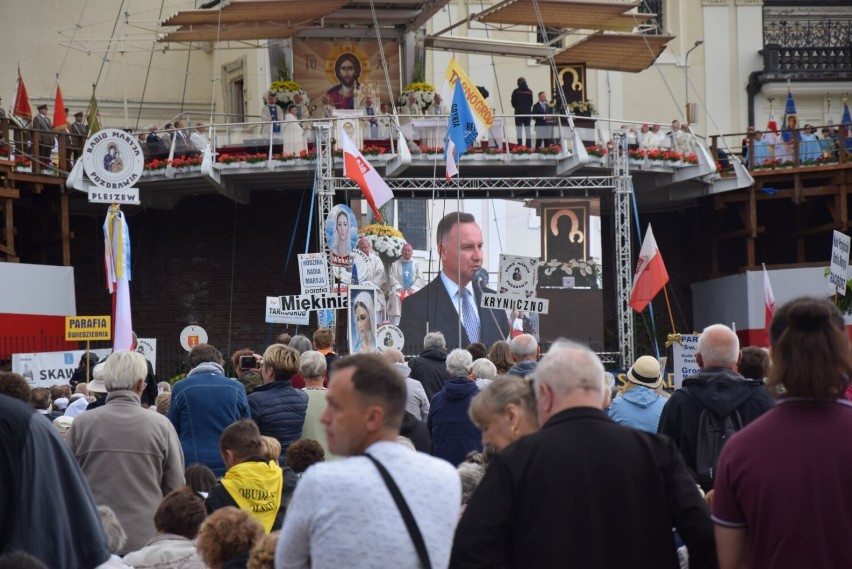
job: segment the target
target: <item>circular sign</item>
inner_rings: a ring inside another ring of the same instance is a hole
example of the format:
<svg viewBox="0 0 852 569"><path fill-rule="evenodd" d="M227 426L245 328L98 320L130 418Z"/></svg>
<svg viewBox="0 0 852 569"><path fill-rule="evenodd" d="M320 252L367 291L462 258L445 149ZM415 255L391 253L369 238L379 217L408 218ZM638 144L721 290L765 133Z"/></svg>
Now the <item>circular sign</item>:
<svg viewBox="0 0 852 569"><path fill-rule="evenodd" d="M182 347L188 352L195 346L199 344L206 344L208 341L208 336L205 330L199 326L191 325L183 329L180 335L180 342Z"/></svg>
<svg viewBox="0 0 852 569"><path fill-rule="evenodd" d="M83 150L83 165L88 178L98 187L109 190L122 190L132 187L140 178L144 168L144 156L141 146L135 137L119 129L103 129L94 134L85 142Z"/></svg>
<svg viewBox="0 0 852 569"><path fill-rule="evenodd" d="M382 353L386 350L391 349L395 349L401 351L404 345L404 337L399 327L392 325L384 325L377 328L376 334L377 340L376 344L378 353Z"/></svg>
<svg viewBox="0 0 852 569"><path fill-rule="evenodd" d="M362 251L358 250L354 250L352 253L353 265L353 273L357 274L358 282L360 284L369 281L371 277L371 264L368 255Z"/></svg>

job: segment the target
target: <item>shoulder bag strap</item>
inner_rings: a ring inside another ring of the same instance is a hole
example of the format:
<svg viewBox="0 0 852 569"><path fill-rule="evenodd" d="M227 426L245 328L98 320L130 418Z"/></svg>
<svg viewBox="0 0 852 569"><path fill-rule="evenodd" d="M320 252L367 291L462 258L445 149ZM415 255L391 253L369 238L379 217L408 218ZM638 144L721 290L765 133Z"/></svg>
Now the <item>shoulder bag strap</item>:
<svg viewBox="0 0 852 569"><path fill-rule="evenodd" d="M368 458L376 466L391 494L401 514L416 550L423 569L431 569L431 565L428 553L422 535L412 514L400 490L387 470L379 461L369 454L363 455Z"/></svg>

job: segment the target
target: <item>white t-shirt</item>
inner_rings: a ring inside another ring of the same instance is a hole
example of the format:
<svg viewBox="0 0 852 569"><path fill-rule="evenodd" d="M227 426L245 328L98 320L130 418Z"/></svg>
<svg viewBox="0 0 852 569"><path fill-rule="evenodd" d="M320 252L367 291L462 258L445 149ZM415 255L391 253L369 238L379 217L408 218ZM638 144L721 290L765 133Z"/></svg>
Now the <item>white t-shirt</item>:
<svg viewBox="0 0 852 569"><path fill-rule="evenodd" d="M320 569L419 568L419 559L399 510L375 465L367 457L357 456L340 461L316 464L310 467L301 478L287 512L276 550L275 566L279 569ZM433 569L447 568L460 507L461 487L457 471L447 462L412 450L398 443L383 441L372 444L366 451L385 467L400 489L416 521L425 542Z"/></svg>

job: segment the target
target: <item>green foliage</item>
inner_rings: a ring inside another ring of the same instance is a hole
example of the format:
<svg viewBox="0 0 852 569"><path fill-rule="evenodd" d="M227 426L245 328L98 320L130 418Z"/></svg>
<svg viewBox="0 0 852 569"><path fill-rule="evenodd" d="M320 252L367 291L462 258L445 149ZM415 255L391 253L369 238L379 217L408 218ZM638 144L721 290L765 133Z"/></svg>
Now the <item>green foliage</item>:
<svg viewBox="0 0 852 569"><path fill-rule="evenodd" d="M413 79L414 83L419 83L425 81L425 64L422 59L418 58L414 64L413 75Z"/></svg>
<svg viewBox="0 0 852 569"><path fill-rule="evenodd" d="M291 81L291 76L290 71L287 65L286 58L282 56L279 61L276 79L279 81Z"/></svg>

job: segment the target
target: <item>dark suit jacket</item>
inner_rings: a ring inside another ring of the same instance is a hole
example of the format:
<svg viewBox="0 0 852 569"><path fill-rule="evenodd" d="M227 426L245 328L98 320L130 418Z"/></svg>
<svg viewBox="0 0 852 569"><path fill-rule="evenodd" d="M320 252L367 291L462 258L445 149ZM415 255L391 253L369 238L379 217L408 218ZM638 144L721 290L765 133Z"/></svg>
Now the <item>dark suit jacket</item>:
<svg viewBox="0 0 852 569"><path fill-rule="evenodd" d="M429 322L429 331L441 331L445 337L448 350L467 346L470 342L463 325L461 331L462 335L461 342L458 335L459 321L460 317L439 275L424 288L405 299L402 304L402 312L399 326L404 335L406 351L410 353L421 348L426 331L426 323ZM482 308L480 304L481 291L478 287L474 287L480 322L480 341L489 347L493 342L506 339L510 330L508 320L505 311ZM484 292L494 292L486 288Z"/></svg>
<svg viewBox="0 0 852 569"><path fill-rule="evenodd" d="M533 105L532 110L532 114L537 116L532 117L536 126L545 126L549 124L547 118L547 116L552 114L552 111L550 107L547 103L544 103L545 108L542 108L542 103L539 101Z"/></svg>
<svg viewBox="0 0 852 569"><path fill-rule="evenodd" d="M677 569L679 565L671 530L674 526L689 549L690 568L717 568L713 528L707 507L671 440L616 424L600 410L591 408L572 408L553 415L539 431L518 440L493 457L485 475L469 503L456 530L450 569L461 569L494 567L547 569L552 567L662 569ZM613 526L623 529L613 538Z"/></svg>

